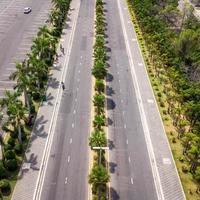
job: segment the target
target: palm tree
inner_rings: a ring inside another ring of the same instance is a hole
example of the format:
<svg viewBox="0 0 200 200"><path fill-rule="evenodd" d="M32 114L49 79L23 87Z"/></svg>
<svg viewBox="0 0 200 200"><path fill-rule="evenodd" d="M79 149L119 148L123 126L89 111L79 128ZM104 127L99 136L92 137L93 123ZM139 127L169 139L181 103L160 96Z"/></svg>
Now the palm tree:
<svg viewBox="0 0 200 200"><path fill-rule="evenodd" d="M94 75L96 79L104 79L106 77L107 71L105 67L105 62L101 61L103 60L99 60L95 62L93 67L92 70L92 75Z"/></svg>
<svg viewBox="0 0 200 200"><path fill-rule="evenodd" d="M31 112L30 104L31 104L29 95L28 94L28 89L31 84L29 80L30 80L29 75L28 77L29 69L26 63L27 63L25 59L22 63L16 63L16 68L17 70L12 74L11 74L10 78L11 80L15 80L17 81L17 85L15 87L20 93L23 92L24 96L25 107L26 105L27 107L29 112L29 116Z"/></svg>
<svg viewBox="0 0 200 200"><path fill-rule="evenodd" d="M98 130L101 130L103 125L104 127L105 125L105 116L103 115L95 115L93 123L94 128Z"/></svg>
<svg viewBox="0 0 200 200"><path fill-rule="evenodd" d="M38 59L34 54L30 54L28 55L29 59L29 63L31 75L34 76L34 80L36 81L36 84L39 90L44 87L44 82L47 81L48 72L48 68L46 64L43 60Z"/></svg>
<svg viewBox="0 0 200 200"><path fill-rule="evenodd" d="M105 48L99 47L97 48L95 48L94 51L94 55L95 61L97 61L102 60L105 64L106 59L106 55Z"/></svg>
<svg viewBox="0 0 200 200"><path fill-rule="evenodd" d="M105 89L105 85L103 80L96 79L95 86L95 90L99 93L103 93Z"/></svg>
<svg viewBox="0 0 200 200"><path fill-rule="evenodd" d="M89 139L89 145L92 147L102 147L106 146L107 141L106 138L105 133L101 131L95 130L91 135L91 137Z"/></svg>
<svg viewBox="0 0 200 200"><path fill-rule="evenodd" d="M22 143L22 127L24 124L25 119L26 121L26 115L27 111L25 107L24 107L22 102L18 100L18 101L13 104L9 104L7 108L7 112L9 119L8 117L9 122L11 122L18 130L18 137L19 143Z"/></svg>
<svg viewBox="0 0 200 200"><path fill-rule="evenodd" d="M103 94L95 94L94 98L93 96L94 100L93 98L93 103L96 108L97 114L100 114L104 111L105 97Z"/></svg>
<svg viewBox="0 0 200 200"><path fill-rule="evenodd" d="M96 165L94 166L93 167L91 173L89 175L89 184L92 184L94 188L98 188L98 198L99 200L101 195L100 192L100 187L103 186L105 187L105 183L106 184L109 182L110 178L110 177L107 170L106 169L103 165Z"/></svg>

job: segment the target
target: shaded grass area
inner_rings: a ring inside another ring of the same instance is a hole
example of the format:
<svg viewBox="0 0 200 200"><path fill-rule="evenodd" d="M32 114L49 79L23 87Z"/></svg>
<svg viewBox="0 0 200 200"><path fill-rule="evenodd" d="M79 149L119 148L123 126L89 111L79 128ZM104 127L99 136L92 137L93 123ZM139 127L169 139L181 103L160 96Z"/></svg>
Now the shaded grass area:
<svg viewBox="0 0 200 200"><path fill-rule="evenodd" d="M183 155L183 147L181 139L178 139L178 134L177 130L175 126L173 126L173 122L170 115L167 113L168 105L166 99L166 95L165 95L163 86L162 86L159 78L155 76L155 70L153 65L149 60L148 55L148 51L145 45L145 41L144 40L132 7L131 6L128 1L127 1L129 9L132 19L139 43L140 48L144 58L145 64L153 90L155 96L157 101L158 106L163 122L165 130L171 149L181 181L187 199L192 200L200 200L200 194L196 192L198 185L196 181L194 180L192 175L189 171L190 164L189 163Z"/></svg>

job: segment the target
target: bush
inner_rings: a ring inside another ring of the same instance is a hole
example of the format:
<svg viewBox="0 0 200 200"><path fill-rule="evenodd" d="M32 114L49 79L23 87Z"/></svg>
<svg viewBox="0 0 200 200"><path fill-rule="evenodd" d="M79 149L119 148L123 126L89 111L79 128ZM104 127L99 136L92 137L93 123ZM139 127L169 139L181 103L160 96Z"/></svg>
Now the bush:
<svg viewBox="0 0 200 200"><path fill-rule="evenodd" d="M18 130L15 129L14 131L10 133L10 137L14 138L15 140L18 136Z"/></svg>
<svg viewBox="0 0 200 200"><path fill-rule="evenodd" d="M187 166L185 165L183 165L182 168L182 172L184 173L188 173L188 171L189 171Z"/></svg>
<svg viewBox="0 0 200 200"><path fill-rule="evenodd" d="M165 105L163 101L160 102L160 107L165 107Z"/></svg>
<svg viewBox="0 0 200 200"><path fill-rule="evenodd" d="M9 138L7 143L11 145L13 147L15 144L15 139L11 137Z"/></svg>
<svg viewBox="0 0 200 200"><path fill-rule="evenodd" d="M158 97L162 97L162 95L159 91L157 94Z"/></svg>
<svg viewBox="0 0 200 200"><path fill-rule="evenodd" d="M0 181L0 188L2 192L2 193L6 193L6 194L11 191L11 187L9 181L5 179L4 179Z"/></svg>
<svg viewBox="0 0 200 200"><path fill-rule="evenodd" d="M167 111L165 110L163 110L163 114L166 115L167 115Z"/></svg>
<svg viewBox="0 0 200 200"><path fill-rule="evenodd" d="M5 163L6 168L11 171L12 171L16 170L18 166L17 161L16 159L9 159L11 160L6 160Z"/></svg>
<svg viewBox="0 0 200 200"><path fill-rule="evenodd" d="M5 152L5 158L9 160L10 159L14 159L15 157L15 153L11 150L9 150Z"/></svg>
<svg viewBox="0 0 200 200"><path fill-rule="evenodd" d="M18 143L17 143L14 148L14 149L17 154L21 154L23 149L23 148L22 144Z"/></svg>
<svg viewBox="0 0 200 200"><path fill-rule="evenodd" d="M176 143L176 138L174 136L172 139L172 143Z"/></svg>
<svg viewBox="0 0 200 200"><path fill-rule="evenodd" d="M13 149L13 146L9 144L5 144L7 145L4 145L4 151L7 151Z"/></svg>
<svg viewBox="0 0 200 200"><path fill-rule="evenodd" d="M6 178L8 174L7 171L4 166L2 162L0 162L0 179L5 178Z"/></svg>

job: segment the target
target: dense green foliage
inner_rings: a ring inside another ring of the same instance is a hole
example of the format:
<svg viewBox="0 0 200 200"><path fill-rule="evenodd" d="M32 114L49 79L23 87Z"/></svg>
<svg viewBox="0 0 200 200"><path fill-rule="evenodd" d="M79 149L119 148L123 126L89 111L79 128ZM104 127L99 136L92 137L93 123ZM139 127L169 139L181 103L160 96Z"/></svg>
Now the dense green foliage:
<svg viewBox="0 0 200 200"><path fill-rule="evenodd" d="M175 127L177 128L178 134L178 138L182 140L184 149L183 153L190 163L190 172L194 174L194 178L199 182L199 167L197 168L200 164L200 139L199 135L200 131L200 44L200 24L194 16L190 8L184 9L182 13L177 10L178 0L173 1L169 0L128 0L129 3L134 11L145 41L145 43L149 53L149 58L146 62L151 62L154 67L155 75L163 86L167 99L166 99L169 107L168 112L171 116Z"/></svg>
<svg viewBox="0 0 200 200"><path fill-rule="evenodd" d="M93 103L95 110L95 115L93 120L93 124L94 130L91 134L89 139L89 143L90 147L106 147L107 143L106 135L104 131L104 128L106 124L105 114L105 100L106 102L104 91L105 93L105 87L104 80L107 74L106 61L107 57L105 47L105 27L104 6L102 0L96 0L96 15L95 26L96 34L93 55L94 59L94 63L92 69L92 74L95 78L95 94L93 98ZM96 150L98 163L94 163L93 167L89 175L89 183L92 184L92 189L93 199L103 200L107 199L106 195L107 189L106 185L110 178L108 172L106 168L105 151L101 149L100 150Z"/></svg>

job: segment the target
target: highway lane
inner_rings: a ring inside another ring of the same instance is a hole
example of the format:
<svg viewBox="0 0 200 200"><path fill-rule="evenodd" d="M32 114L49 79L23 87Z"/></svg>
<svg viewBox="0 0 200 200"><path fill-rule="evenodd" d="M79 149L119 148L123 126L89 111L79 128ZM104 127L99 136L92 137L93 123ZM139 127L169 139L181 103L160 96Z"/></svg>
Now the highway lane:
<svg viewBox="0 0 200 200"><path fill-rule="evenodd" d="M69 61L67 75L65 81L65 88L61 103L56 125L55 132L46 171L41 198L43 200L86 199L88 198L87 178L88 174L88 144L90 112L91 84L92 47L93 36L94 6L94 1L82 0L80 6L79 15L75 31L74 38Z"/></svg>
<svg viewBox="0 0 200 200"><path fill-rule="evenodd" d="M136 98L135 90L132 83L132 79L130 71L130 65L128 61L128 57L124 40L124 38L117 5L117 1L106 1L105 8L107 10L106 14L108 42L107 46L110 48L108 54L110 56L109 63L109 74L107 78L108 113L110 120L109 131L110 147L111 145L110 158L111 188L111 199L115 200L119 199L156 200L157 196L149 158L144 135Z"/></svg>
<svg viewBox="0 0 200 200"><path fill-rule="evenodd" d="M2 0L0 3L0 72L1 70L0 77L0 97L4 96L3 95L4 88L12 89L14 82L9 80L9 76L15 69L15 62L19 61L24 59L32 44L32 39L36 36L39 27L43 25L48 17L48 13L51 6L51 0ZM28 7L27 6L32 7L32 12L26 16L23 12L24 7Z"/></svg>

